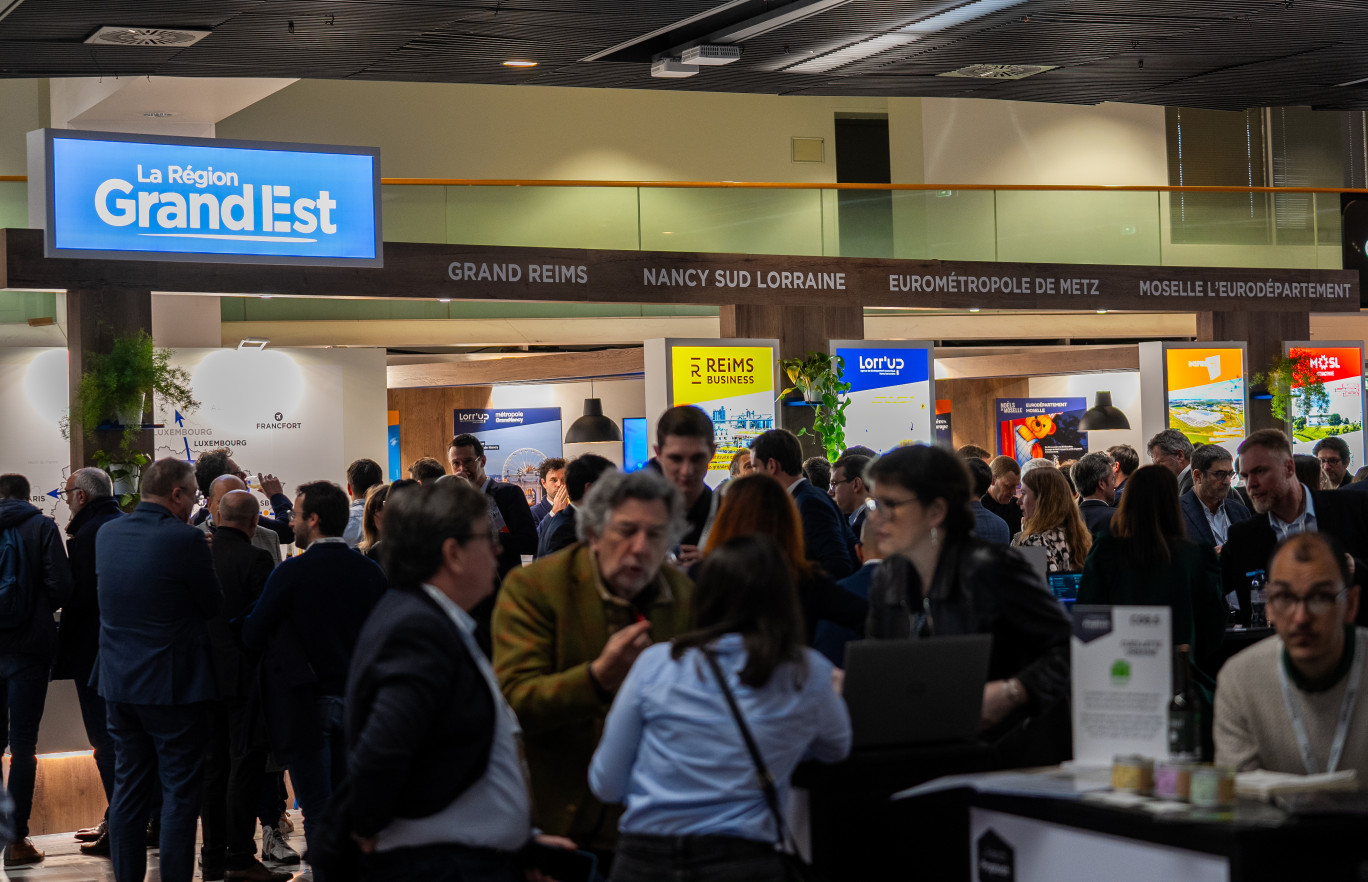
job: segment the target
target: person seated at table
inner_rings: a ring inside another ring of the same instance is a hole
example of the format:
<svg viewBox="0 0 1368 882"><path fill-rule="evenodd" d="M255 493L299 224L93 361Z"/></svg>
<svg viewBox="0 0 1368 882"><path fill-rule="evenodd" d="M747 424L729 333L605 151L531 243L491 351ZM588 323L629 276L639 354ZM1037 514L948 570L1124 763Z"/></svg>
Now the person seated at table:
<svg viewBox="0 0 1368 882"><path fill-rule="evenodd" d="M789 555L765 535L738 536L710 550L700 565L693 605L694 629L643 651L631 668L608 715L588 773L592 792L606 802L625 804L611 882L652 882L659 879L781 881L789 878L774 846L787 838L776 817L787 797L791 772L804 758L837 763L851 751L851 724L845 704L833 689L833 665L803 644L803 624ZM774 784L772 805L736 716L741 717ZM766 476L737 479L722 508L744 482L763 481L785 491Z"/></svg>
<svg viewBox="0 0 1368 882"><path fill-rule="evenodd" d="M806 645L813 646L819 621L826 620L857 632L863 629L868 610L867 602L855 593L844 590L818 563L807 559L802 525L797 506L792 497L779 482L764 473L731 480L727 493L723 497L704 549L704 557L733 538L744 535L766 535L787 554L795 579L804 626L803 636Z"/></svg>
<svg viewBox="0 0 1368 882"><path fill-rule="evenodd" d="M1270 562L1266 594L1268 619L1278 634L1276 639L1265 639L1233 656L1222 668L1217 680L1214 725L1215 761L1218 765L1302 774L1354 769L1361 785L1368 773L1368 702L1356 701L1368 662L1368 630L1353 625L1360 601L1360 588L1351 583L1348 559L1338 541L1327 533L1293 533L1277 547Z"/></svg>
<svg viewBox="0 0 1368 882"><path fill-rule="evenodd" d="M1080 571L1093 540L1074 500L1072 488L1062 472L1055 468L1036 468L1023 473L1021 497L1023 517L1022 528L1013 544L1020 546L1038 546L1046 549L1049 573Z"/></svg>
<svg viewBox="0 0 1368 882"><path fill-rule="evenodd" d="M1224 632L1228 612L1221 596L1221 570L1213 546L1187 541L1175 482L1166 468L1150 465L1135 470L1128 482L1133 492L1124 497L1107 530L1096 537L1083 569L1076 603L1168 606L1171 610L1171 629L1174 643L1190 645L1192 658L1199 670L1212 671L1218 666L1215 657Z"/></svg>
<svg viewBox="0 0 1368 882"><path fill-rule="evenodd" d="M981 540L973 535L974 519L969 504L971 482L963 463L953 453L935 446L909 446L896 449L872 462L865 471L872 484L870 519L884 560L872 579L867 637L893 639L941 635L990 634L993 639L982 705L983 736L998 743L1006 764L1049 764L1070 758L1068 713L1070 625L1061 607L1027 558L1018 549Z"/></svg>

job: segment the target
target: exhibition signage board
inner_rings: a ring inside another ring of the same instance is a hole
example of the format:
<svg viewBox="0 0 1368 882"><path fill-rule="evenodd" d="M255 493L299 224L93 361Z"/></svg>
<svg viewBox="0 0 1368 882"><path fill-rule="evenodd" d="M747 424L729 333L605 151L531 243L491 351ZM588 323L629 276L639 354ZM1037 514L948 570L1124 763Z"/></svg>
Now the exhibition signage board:
<svg viewBox="0 0 1368 882"><path fill-rule="evenodd" d="M203 139L44 129L30 133L30 180L43 184L32 189L42 196L46 256L130 260L357 266L382 266L378 149Z"/></svg>
<svg viewBox="0 0 1368 882"><path fill-rule="evenodd" d="M387 410L387 468L388 480L392 482L402 478L401 438L400 412L396 410Z"/></svg>
<svg viewBox="0 0 1368 882"><path fill-rule="evenodd" d="M1244 350L1239 348L1203 347L1174 347L1165 351L1165 386L1169 427L1180 431L1195 445L1212 443L1236 446L1246 433L1246 411Z"/></svg>
<svg viewBox="0 0 1368 882"><path fill-rule="evenodd" d="M648 437L654 437L655 422L666 408L690 404L706 412L713 424L716 449L705 480L709 486L716 486L728 478L732 458L738 450L744 450L760 433L777 427L776 376L778 340L759 340L658 339L645 341L648 418Z"/></svg>
<svg viewBox="0 0 1368 882"><path fill-rule="evenodd" d="M935 418L932 362L933 348L930 342L897 341L833 340L829 350L842 360L841 379L851 387L844 395L849 404L844 413L846 420L846 446L864 445L882 453L904 444L935 442Z"/></svg>
<svg viewBox="0 0 1368 882"><path fill-rule="evenodd" d="M936 412L935 417L935 425L936 443L953 448L952 417L951 399L937 399L935 405Z"/></svg>
<svg viewBox="0 0 1368 882"><path fill-rule="evenodd" d="M1072 612L1071 660L1074 761L1080 764L1110 766L1115 756L1133 754L1158 759L1168 757L1168 708L1172 692L1172 643L1169 607L1155 606L1075 606Z"/></svg>
<svg viewBox="0 0 1368 882"><path fill-rule="evenodd" d="M1294 402L1290 418L1294 443L1294 453L1311 454L1316 443L1323 438L1332 435L1340 437L1350 447L1350 473L1365 463L1363 379L1363 345L1361 341L1339 342L1287 343L1287 354L1294 360L1306 355L1308 365L1325 387L1327 402L1306 411L1301 388L1294 384L1292 391Z"/></svg>
<svg viewBox="0 0 1368 882"><path fill-rule="evenodd" d="M1079 423L1087 407L1087 399L1080 397L996 399L998 434L998 454L1012 457L1020 464L1039 458L1060 462L1079 458L1087 452L1087 432L1079 429Z"/></svg>
<svg viewBox="0 0 1368 882"><path fill-rule="evenodd" d="M493 479L518 485L524 492L530 506L539 503L546 495L540 484L538 468L543 460L562 456L561 408L557 407L491 409L465 408L454 410L453 435L469 433L477 437L484 448L486 474Z"/></svg>
<svg viewBox="0 0 1368 882"><path fill-rule="evenodd" d="M1035 309L1123 309L1145 311L1357 311L1359 291L1357 272L1341 270L1112 266L527 248L446 244L386 243L384 271L361 272L343 267L265 269L240 266L216 267L211 274L189 265L127 261L108 265L76 260L31 260L43 257L41 231L5 230L2 288L76 288L95 285L220 294L269 293L293 296L443 298L474 300L820 306Z"/></svg>

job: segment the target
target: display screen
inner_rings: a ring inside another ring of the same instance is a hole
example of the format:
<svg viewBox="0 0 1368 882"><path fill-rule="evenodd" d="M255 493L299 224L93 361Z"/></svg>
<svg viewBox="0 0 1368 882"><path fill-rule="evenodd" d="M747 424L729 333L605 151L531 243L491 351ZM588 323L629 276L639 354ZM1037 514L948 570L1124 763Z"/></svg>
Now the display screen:
<svg viewBox="0 0 1368 882"><path fill-rule="evenodd" d="M1294 380L1292 395L1294 402L1291 415L1295 453L1312 454L1315 444L1323 438L1334 435L1345 441L1350 451L1350 463L1355 469L1365 462L1363 426L1363 355L1360 347L1294 347L1289 350L1289 356L1294 359L1305 358L1305 369L1313 372L1323 385L1326 393L1324 400L1308 402L1300 384Z"/></svg>
<svg viewBox="0 0 1368 882"><path fill-rule="evenodd" d="M744 449L763 432L776 427L776 409L774 379L774 350L768 346L677 346L670 348L670 404L675 406L692 404L708 414L713 424L716 451L704 481L714 488L729 477L731 461L737 451Z"/></svg>
<svg viewBox="0 0 1368 882"><path fill-rule="evenodd" d="M377 149L276 144L47 131L47 256L326 265L381 265Z"/></svg>
<svg viewBox="0 0 1368 882"><path fill-rule="evenodd" d="M840 378L851 386L845 396L849 403L846 410L846 446L861 445L881 452L911 443L932 443L935 439L935 407L930 373L931 355L929 349L890 345L886 346L838 346L834 353L844 361Z"/></svg>
<svg viewBox="0 0 1368 882"><path fill-rule="evenodd" d="M1171 348L1166 350L1166 387L1169 427L1180 431L1195 445L1213 443L1232 448L1246 435L1244 350L1237 348Z"/></svg>
<svg viewBox="0 0 1368 882"><path fill-rule="evenodd" d="M623 418L624 455L623 459L624 471L629 472L637 471L646 466L650 458L650 446L648 441L646 419L642 418Z"/></svg>
<svg viewBox="0 0 1368 882"><path fill-rule="evenodd" d="M1078 427L1087 406L1086 398L1077 397L1049 399L1041 398L996 399L998 430L998 454L1014 457L1020 465L1034 459L1049 459L1056 463L1079 458L1087 452L1087 433Z"/></svg>
<svg viewBox="0 0 1368 882"><path fill-rule="evenodd" d="M561 409L557 407L482 409L468 408L454 410L454 435L473 434L481 441L486 459L484 470L490 478L520 486L530 506L540 503L545 497L538 468L545 459L560 457L562 453L562 432Z"/></svg>

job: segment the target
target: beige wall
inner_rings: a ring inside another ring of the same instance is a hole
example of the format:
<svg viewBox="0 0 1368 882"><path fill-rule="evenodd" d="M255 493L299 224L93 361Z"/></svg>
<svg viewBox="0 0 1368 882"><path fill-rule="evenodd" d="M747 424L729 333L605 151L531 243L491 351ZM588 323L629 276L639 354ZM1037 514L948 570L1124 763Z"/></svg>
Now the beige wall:
<svg viewBox="0 0 1368 882"><path fill-rule="evenodd" d="M11 80L0 79L0 119L3 123L0 127L0 175L27 175L27 159L26 132L44 127L47 119L48 80L23 79Z"/></svg>
<svg viewBox="0 0 1368 882"><path fill-rule="evenodd" d="M926 98L921 100L926 183L1002 185L1118 184L1152 186L1168 184L1164 108L1138 105L1104 104L1093 107L1037 103L962 99Z"/></svg>
<svg viewBox="0 0 1368 882"><path fill-rule="evenodd" d="M834 114L886 111L888 101L876 98L815 98L652 91L358 82L301 81L218 123L217 136L380 146L383 176L404 177L650 180L834 181ZM790 137L824 137L827 148L824 163L792 163Z"/></svg>

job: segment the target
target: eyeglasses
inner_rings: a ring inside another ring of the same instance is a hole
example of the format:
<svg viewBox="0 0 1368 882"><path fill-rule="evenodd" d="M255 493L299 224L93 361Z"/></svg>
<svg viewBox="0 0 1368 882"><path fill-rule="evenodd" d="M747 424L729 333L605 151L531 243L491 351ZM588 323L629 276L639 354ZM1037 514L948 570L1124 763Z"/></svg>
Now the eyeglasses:
<svg viewBox="0 0 1368 882"><path fill-rule="evenodd" d="M837 486L844 483L848 483L857 479L853 477L843 479L839 480L830 480L830 489L834 490Z"/></svg>
<svg viewBox="0 0 1368 882"><path fill-rule="evenodd" d="M1341 457L1336 456L1330 456L1326 457L1319 457L1320 462L1324 465L1338 465L1342 463Z"/></svg>
<svg viewBox="0 0 1368 882"><path fill-rule="evenodd" d="M882 516L894 516L898 508L920 501L915 497L904 500L880 500L870 496L864 503L870 513Z"/></svg>
<svg viewBox="0 0 1368 882"><path fill-rule="evenodd" d="M1268 596L1266 600L1267 609L1279 615L1289 614L1299 605L1304 604L1308 613L1313 616L1322 616L1332 611L1347 597L1348 588L1335 594L1320 592L1303 597L1287 592L1280 592Z"/></svg>
<svg viewBox="0 0 1368 882"><path fill-rule="evenodd" d="M1203 474L1217 481L1222 481L1233 478L1236 472L1232 470L1209 470L1203 473Z"/></svg>

